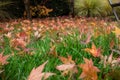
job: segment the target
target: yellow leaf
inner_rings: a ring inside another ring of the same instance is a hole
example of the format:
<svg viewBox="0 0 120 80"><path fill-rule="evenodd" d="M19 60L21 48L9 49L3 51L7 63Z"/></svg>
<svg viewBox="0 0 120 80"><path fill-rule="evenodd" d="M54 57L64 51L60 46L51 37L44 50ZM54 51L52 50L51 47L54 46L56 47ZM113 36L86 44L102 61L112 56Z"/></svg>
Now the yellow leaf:
<svg viewBox="0 0 120 80"><path fill-rule="evenodd" d="M115 27L115 31L111 31L114 33L116 33L114 34L118 37L120 34L120 29L117 27Z"/></svg>

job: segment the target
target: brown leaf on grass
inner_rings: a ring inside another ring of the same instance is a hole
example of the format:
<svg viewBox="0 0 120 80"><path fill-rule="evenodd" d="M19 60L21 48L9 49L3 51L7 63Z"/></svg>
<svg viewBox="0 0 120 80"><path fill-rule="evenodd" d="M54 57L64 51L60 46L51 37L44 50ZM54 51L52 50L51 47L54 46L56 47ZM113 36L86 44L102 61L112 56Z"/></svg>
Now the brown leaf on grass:
<svg viewBox="0 0 120 80"><path fill-rule="evenodd" d="M31 70L29 77L28 75L28 80L39 80L46 79L50 76L55 75L55 73L46 72L42 73L43 70L48 61L44 62L43 64L36 68L33 68L32 71Z"/></svg>
<svg viewBox="0 0 120 80"><path fill-rule="evenodd" d="M110 43L110 49L111 49L115 46L115 42L112 40Z"/></svg>
<svg viewBox="0 0 120 80"><path fill-rule="evenodd" d="M84 50L91 54L92 54L92 56L96 57L100 57L101 55L101 49L99 47L98 50L93 42L92 44L92 48L85 48Z"/></svg>
<svg viewBox="0 0 120 80"><path fill-rule="evenodd" d="M74 64L76 63L72 60L72 56L68 55L67 59L66 57L59 56L59 59L63 62L61 63L68 64Z"/></svg>
<svg viewBox="0 0 120 80"><path fill-rule="evenodd" d="M101 35L103 35L103 33L98 30L97 28L94 32L94 38L96 38Z"/></svg>
<svg viewBox="0 0 120 80"><path fill-rule="evenodd" d="M7 55L3 56L3 53L0 53L0 65L3 65L8 64L7 60L9 56L10 55Z"/></svg>
<svg viewBox="0 0 120 80"><path fill-rule="evenodd" d="M59 59L63 62L61 63L65 63L58 66L56 66L56 69L60 71L63 71L62 74L64 76L68 75L70 72L70 78L73 74L78 73L77 67L75 63L72 59L72 56L67 55L69 56L67 58L63 57L59 57Z"/></svg>
<svg viewBox="0 0 120 80"><path fill-rule="evenodd" d="M56 50L56 46L55 45L51 45L53 46L50 48L50 50L49 54L54 56L55 57L59 56L58 55Z"/></svg>
<svg viewBox="0 0 120 80"><path fill-rule="evenodd" d="M84 80L98 80L97 72L101 71L97 68L97 67L93 65L92 59L88 60L89 59L84 58L85 64L80 64L80 66L78 67L82 68L82 72L79 78L82 78Z"/></svg>

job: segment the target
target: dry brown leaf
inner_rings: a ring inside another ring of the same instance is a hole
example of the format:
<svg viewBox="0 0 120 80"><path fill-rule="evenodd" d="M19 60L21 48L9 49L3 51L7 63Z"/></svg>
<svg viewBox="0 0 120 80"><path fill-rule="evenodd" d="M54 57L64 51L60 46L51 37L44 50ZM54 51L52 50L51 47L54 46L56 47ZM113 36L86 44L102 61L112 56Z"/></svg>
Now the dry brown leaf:
<svg viewBox="0 0 120 80"><path fill-rule="evenodd" d="M63 62L61 63L68 64L74 64L76 63L72 60L72 56L68 55L67 59L66 57L59 56L59 59Z"/></svg>
<svg viewBox="0 0 120 80"><path fill-rule="evenodd" d="M110 49L112 49L115 45L115 43L113 39L110 43Z"/></svg>
<svg viewBox="0 0 120 80"><path fill-rule="evenodd" d="M49 54L54 56L55 57L59 56L58 55L56 50L56 46L55 45L51 45L53 46L50 48L50 50Z"/></svg>

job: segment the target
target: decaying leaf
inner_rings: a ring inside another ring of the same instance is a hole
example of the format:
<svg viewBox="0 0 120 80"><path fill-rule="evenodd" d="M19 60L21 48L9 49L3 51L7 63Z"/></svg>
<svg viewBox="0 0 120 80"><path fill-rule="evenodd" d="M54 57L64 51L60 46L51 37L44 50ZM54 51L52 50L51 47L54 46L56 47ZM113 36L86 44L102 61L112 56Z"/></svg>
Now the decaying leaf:
<svg viewBox="0 0 120 80"><path fill-rule="evenodd" d="M96 57L100 57L101 55L101 49L99 47L98 50L93 42L92 44L92 48L85 48L84 50L91 54L92 54L92 56Z"/></svg>
<svg viewBox="0 0 120 80"><path fill-rule="evenodd" d="M63 62L61 63L65 63L58 66L56 66L56 69L60 71L62 71L62 75L65 76L69 74L70 72L70 78L73 74L78 73L77 67L74 61L72 60L72 56L68 55L68 57L67 58L63 57L59 57L59 59Z"/></svg>
<svg viewBox="0 0 120 80"><path fill-rule="evenodd" d="M101 71L97 68L97 67L93 65L92 59L88 60L89 59L84 58L85 64L80 64L80 66L78 67L82 68L82 72L79 78L82 78L84 80L98 80L97 72Z"/></svg>
<svg viewBox="0 0 120 80"><path fill-rule="evenodd" d="M45 72L44 73L42 72L44 68L48 61L44 62L43 64L36 68L33 68L32 71L31 70L29 77L28 75L28 80L40 80L44 79L44 80L48 78L50 76L55 75L55 73Z"/></svg>

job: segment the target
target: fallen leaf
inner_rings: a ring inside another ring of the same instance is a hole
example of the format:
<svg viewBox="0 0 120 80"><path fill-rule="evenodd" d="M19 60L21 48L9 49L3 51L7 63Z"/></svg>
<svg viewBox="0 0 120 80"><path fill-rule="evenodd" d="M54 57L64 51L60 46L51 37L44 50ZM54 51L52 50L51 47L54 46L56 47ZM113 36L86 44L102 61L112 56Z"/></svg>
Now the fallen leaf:
<svg viewBox="0 0 120 80"><path fill-rule="evenodd" d="M53 46L50 48L50 50L49 54L54 56L55 57L59 56L58 55L56 50L56 46L55 45L51 45Z"/></svg>
<svg viewBox="0 0 120 80"><path fill-rule="evenodd" d="M63 64L56 67L56 69L60 71L63 71L73 69L75 66L75 64Z"/></svg>
<svg viewBox="0 0 120 80"><path fill-rule="evenodd" d="M5 55L4 57L3 53L0 53L0 65L3 65L8 64L7 60L9 57L9 55Z"/></svg>
<svg viewBox="0 0 120 80"><path fill-rule="evenodd" d="M83 79L84 80L98 80L97 72L101 72L100 71L97 67L93 65L92 59L88 60L89 59L84 58L85 64L80 64L79 67L82 68L82 72L79 78Z"/></svg>
<svg viewBox="0 0 120 80"><path fill-rule="evenodd" d="M98 50L93 42L92 44L92 48L85 48L84 50L91 54L92 54L92 56L96 57L100 57L101 55L101 49L99 47Z"/></svg>
<svg viewBox="0 0 120 80"><path fill-rule="evenodd" d="M66 57L59 56L59 59L63 62L61 63L68 64L74 64L76 63L72 60L72 56L68 55L67 59Z"/></svg>
<svg viewBox="0 0 120 80"><path fill-rule="evenodd" d="M36 68L33 68L32 71L31 70L29 77L28 75L28 80L39 80L46 79L50 76L55 75L55 73L45 72L44 73L42 72L44 68L48 61L44 62L43 64Z"/></svg>
<svg viewBox="0 0 120 80"><path fill-rule="evenodd" d="M116 66L120 66L120 58L119 58L114 59L113 57L113 53L112 53L108 56L102 56L101 61L104 65L104 67L105 69L107 65L110 65L112 67Z"/></svg>
<svg viewBox="0 0 120 80"><path fill-rule="evenodd" d="M115 46L115 42L112 40L110 43L110 49L111 49Z"/></svg>
<svg viewBox="0 0 120 80"><path fill-rule="evenodd" d="M71 57L69 54L67 58L63 57L59 57L59 58L62 62L63 63L65 64L62 64L56 67L57 70L62 71L62 75L65 76L69 74L70 72L70 76L69 76L70 78L73 74L78 73L77 67L75 63L72 59L72 55Z"/></svg>
<svg viewBox="0 0 120 80"><path fill-rule="evenodd" d="M12 39L10 42L10 46L16 49L17 50L21 50L19 48L25 49L27 44L23 39L19 38L14 38L16 39Z"/></svg>

